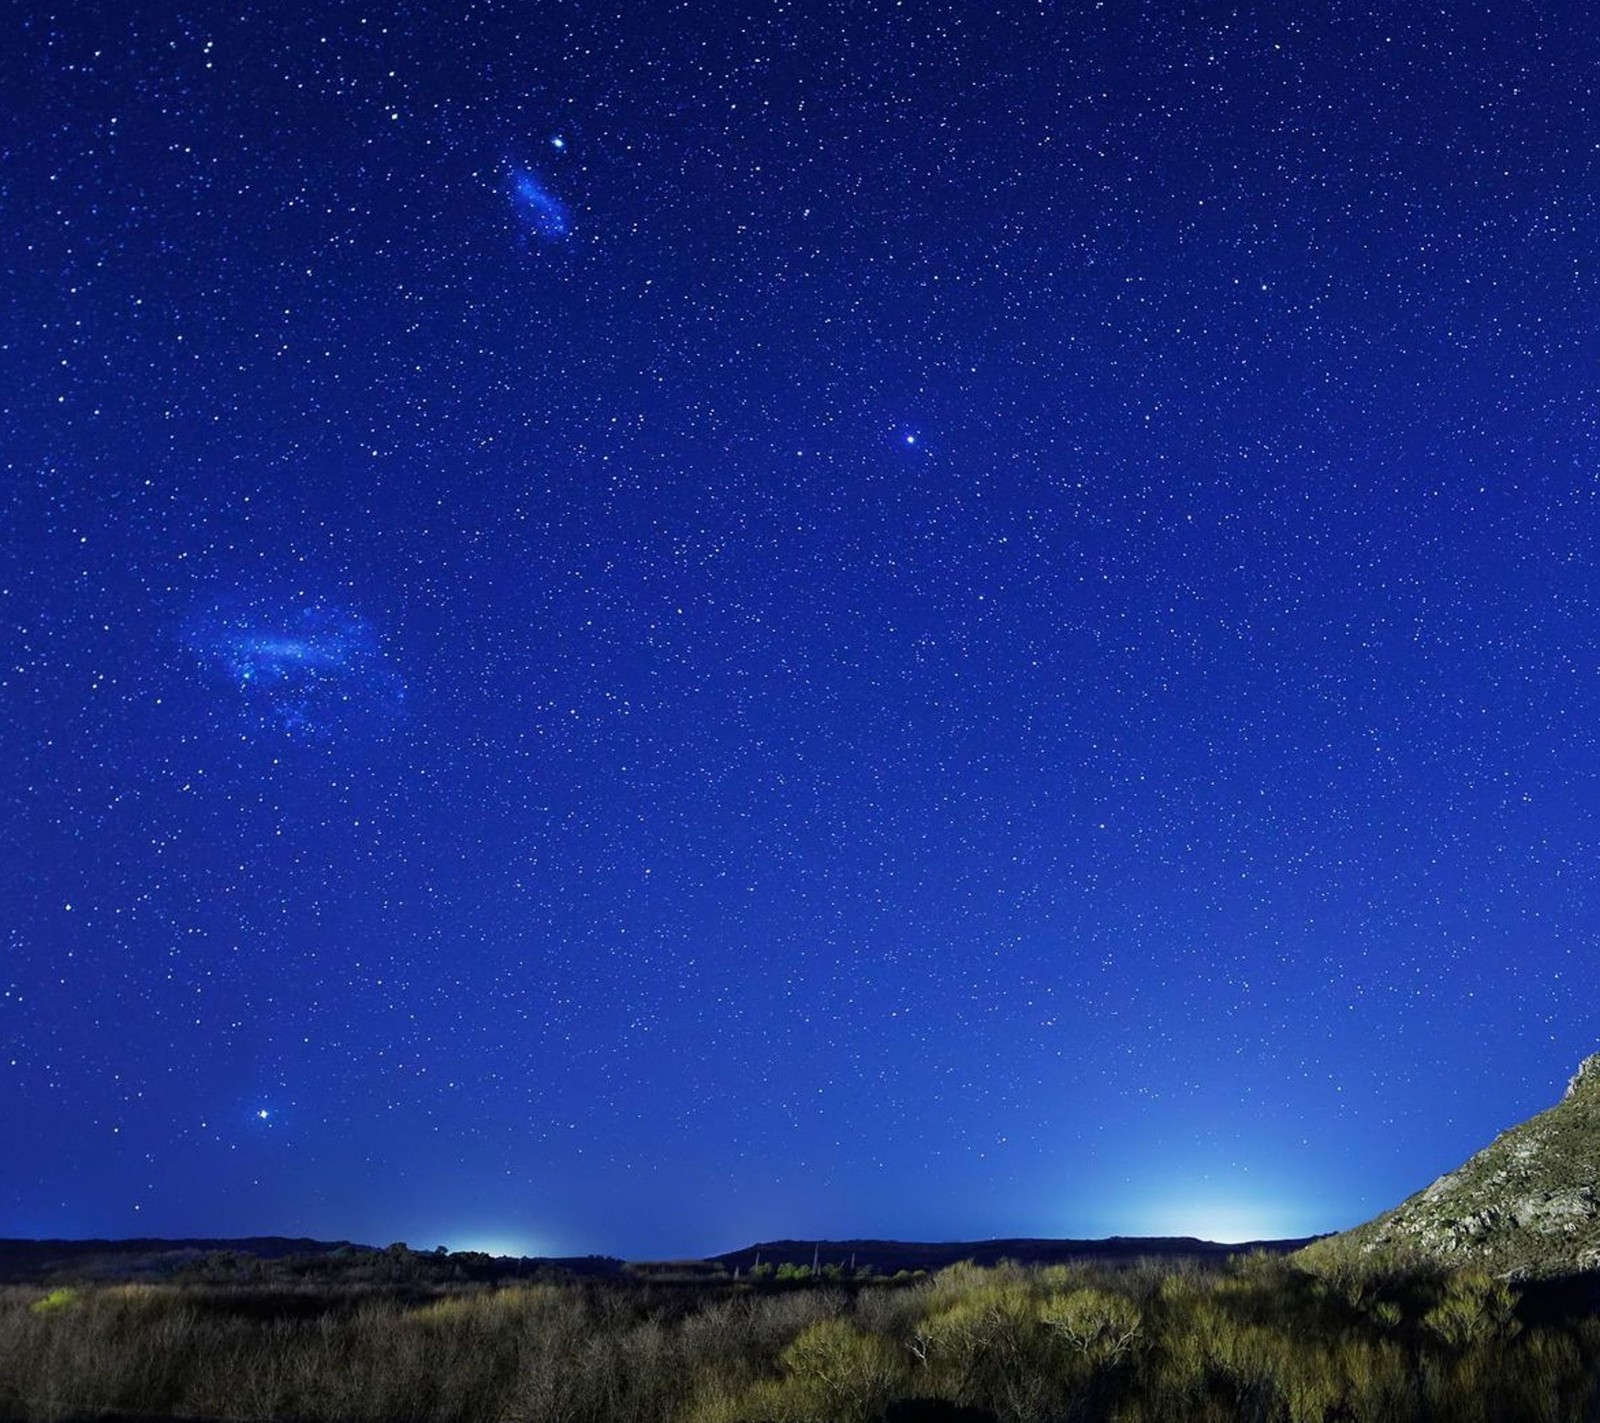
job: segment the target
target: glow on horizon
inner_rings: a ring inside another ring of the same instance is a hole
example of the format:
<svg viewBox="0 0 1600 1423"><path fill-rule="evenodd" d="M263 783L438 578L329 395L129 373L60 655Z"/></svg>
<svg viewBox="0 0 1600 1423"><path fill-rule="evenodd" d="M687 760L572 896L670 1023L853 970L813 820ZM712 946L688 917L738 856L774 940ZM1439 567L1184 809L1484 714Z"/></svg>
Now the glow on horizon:
<svg viewBox="0 0 1600 1423"><path fill-rule="evenodd" d="M548 1258L558 1253L549 1247L522 1236L486 1232L481 1234L471 1233L449 1238L446 1248L451 1252L479 1252L496 1257L527 1258Z"/></svg>
<svg viewBox="0 0 1600 1423"><path fill-rule="evenodd" d="M1320 1228L1307 1222L1305 1209L1288 1202L1273 1200L1253 1200L1244 1195L1234 1197L1219 1195L1180 1195L1153 1197L1132 1213L1132 1226L1117 1233L1128 1235L1170 1237L1190 1237L1226 1245L1261 1240L1295 1239L1320 1233Z"/></svg>

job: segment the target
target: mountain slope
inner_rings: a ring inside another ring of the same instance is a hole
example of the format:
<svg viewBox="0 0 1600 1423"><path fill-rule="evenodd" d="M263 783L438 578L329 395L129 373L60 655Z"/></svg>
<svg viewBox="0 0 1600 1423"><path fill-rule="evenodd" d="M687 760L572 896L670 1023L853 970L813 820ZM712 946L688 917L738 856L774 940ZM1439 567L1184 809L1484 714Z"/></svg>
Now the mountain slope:
<svg viewBox="0 0 1600 1423"><path fill-rule="evenodd" d="M1544 1278L1600 1268L1600 1053L1583 1061L1559 1104L1502 1133L1490 1145L1395 1208L1358 1227L1309 1245L1298 1257L1313 1268L1364 1258L1420 1259L1451 1267L1473 1266L1520 1278Z"/></svg>

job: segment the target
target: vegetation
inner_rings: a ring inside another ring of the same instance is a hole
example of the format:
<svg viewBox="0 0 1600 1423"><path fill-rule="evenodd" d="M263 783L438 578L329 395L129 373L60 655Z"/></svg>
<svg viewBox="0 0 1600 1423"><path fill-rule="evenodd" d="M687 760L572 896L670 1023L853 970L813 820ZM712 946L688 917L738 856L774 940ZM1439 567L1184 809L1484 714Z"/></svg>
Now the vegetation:
<svg viewBox="0 0 1600 1423"><path fill-rule="evenodd" d="M1600 1404L1600 1325L1583 1286L1516 1286L1484 1273L1385 1269L1340 1258L1321 1271L1297 1259L1253 1254L1216 1266L955 1266L934 1275L889 1279L772 1271L753 1280L610 1276L492 1282L451 1276L452 1265L395 1248L357 1261L359 1278L278 1269L271 1280L252 1279L250 1261L210 1260L178 1282L0 1288L0 1417L34 1420L135 1418L365 1420L375 1423L757 1423L864 1423L935 1418L1037 1423L1055 1420L1400 1423L1412 1418L1472 1423L1593 1419Z"/></svg>

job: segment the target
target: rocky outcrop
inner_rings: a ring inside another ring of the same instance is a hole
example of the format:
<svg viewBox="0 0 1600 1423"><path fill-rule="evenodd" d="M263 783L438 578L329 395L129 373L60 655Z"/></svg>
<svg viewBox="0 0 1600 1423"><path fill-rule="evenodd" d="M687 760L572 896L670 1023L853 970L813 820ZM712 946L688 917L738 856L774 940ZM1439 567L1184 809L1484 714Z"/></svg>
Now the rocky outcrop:
<svg viewBox="0 0 1600 1423"><path fill-rule="evenodd" d="M1600 1268L1600 1053L1581 1063L1562 1100L1550 1109L1501 1134L1489 1146L1394 1209L1355 1229L1321 1240L1300 1253L1312 1268L1343 1260L1377 1259L1420 1260L1452 1267L1472 1266L1519 1278L1547 1277Z"/></svg>
<svg viewBox="0 0 1600 1423"><path fill-rule="evenodd" d="M1581 1092L1595 1090L1600 1087L1600 1053L1596 1053L1583 1060L1570 1080L1563 1100L1571 1100Z"/></svg>

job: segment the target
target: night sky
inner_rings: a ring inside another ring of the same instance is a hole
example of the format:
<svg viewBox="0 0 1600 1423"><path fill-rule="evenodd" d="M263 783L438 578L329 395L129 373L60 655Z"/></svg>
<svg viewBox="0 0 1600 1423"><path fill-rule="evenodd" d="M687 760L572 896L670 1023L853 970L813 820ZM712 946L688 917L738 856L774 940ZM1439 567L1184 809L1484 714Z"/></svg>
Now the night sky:
<svg viewBox="0 0 1600 1423"><path fill-rule="evenodd" d="M1600 1030L1600 39L1585 5L1088 3L307 3L23 4L0 20L0 1236L286 1233L540 1253L699 1254L773 1237L1281 1236L1341 1228L1387 1207L1558 1094Z"/></svg>

